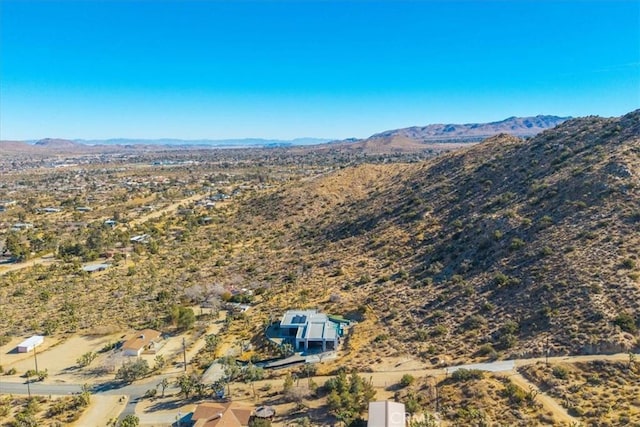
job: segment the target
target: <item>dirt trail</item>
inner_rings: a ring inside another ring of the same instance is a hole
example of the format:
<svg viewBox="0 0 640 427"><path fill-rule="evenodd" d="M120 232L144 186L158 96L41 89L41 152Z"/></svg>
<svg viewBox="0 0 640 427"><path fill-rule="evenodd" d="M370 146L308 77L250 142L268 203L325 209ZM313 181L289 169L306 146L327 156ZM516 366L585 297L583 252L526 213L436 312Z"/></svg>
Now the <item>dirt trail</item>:
<svg viewBox="0 0 640 427"><path fill-rule="evenodd" d="M70 425L78 427L104 426L108 420L117 418L125 407L129 398L123 396L92 395L90 405L82 414L78 420Z"/></svg>
<svg viewBox="0 0 640 427"><path fill-rule="evenodd" d="M170 212L177 209L180 205L187 204L197 201L207 196L202 195L199 194L180 200L166 207L149 213L141 216L126 223L131 226L138 225L147 221L151 219L159 217L166 213Z"/></svg>
<svg viewBox="0 0 640 427"><path fill-rule="evenodd" d="M0 276L6 274L10 272L19 270L25 268L30 267L37 264L50 264L55 262L54 253L48 253L43 256L19 263L11 264L0 266Z"/></svg>
<svg viewBox="0 0 640 427"><path fill-rule="evenodd" d="M543 392L534 384L529 381L520 374L515 372L507 377L516 385L526 391L532 390L538 393L535 399L538 403L542 404L543 408L550 413L552 413L555 420L557 422L565 423L567 425L578 425L580 421L568 414L567 410L562 406L552 397Z"/></svg>

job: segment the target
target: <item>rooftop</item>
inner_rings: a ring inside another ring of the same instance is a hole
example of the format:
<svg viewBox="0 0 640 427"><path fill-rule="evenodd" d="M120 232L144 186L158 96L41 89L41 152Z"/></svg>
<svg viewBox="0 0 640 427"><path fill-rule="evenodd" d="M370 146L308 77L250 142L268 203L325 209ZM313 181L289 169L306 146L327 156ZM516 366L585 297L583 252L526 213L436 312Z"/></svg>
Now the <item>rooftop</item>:
<svg viewBox="0 0 640 427"><path fill-rule="evenodd" d="M145 347L153 341L160 337L161 333L157 331L149 329L145 329L136 333L133 337L129 339L123 344L122 348L125 349L138 350Z"/></svg>
<svg viewBox="0 0 640 427"><path fill-rule="evenodd" d="M252 413L252 409L248 407L242 406L234 402L225 403L205 402L197 406L191 418L195 422L193 427L232 427L247 426Z"/></svg>

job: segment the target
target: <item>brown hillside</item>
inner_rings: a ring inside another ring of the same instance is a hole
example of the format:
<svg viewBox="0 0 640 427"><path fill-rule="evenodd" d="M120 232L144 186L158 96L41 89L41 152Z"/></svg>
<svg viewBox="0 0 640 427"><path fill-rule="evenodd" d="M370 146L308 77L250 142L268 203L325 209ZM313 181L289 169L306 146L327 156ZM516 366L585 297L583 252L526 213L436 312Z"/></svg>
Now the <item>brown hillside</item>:
<svg viewBox="0 0 640 427"><path fill-rule="evenodd" d="M527 141L501 134L477 145L422 164L363 166L295 185L276 194L251 200L239 210L237 226L241 234L251 235L250 227L260 228L260 236L243 255L245 260L255 250L257 270L271 276L293 270L299 272L294 288L286 286L280 303L297 301L285 295L304 291L308 305L321 304L334 311L360 307L372 314L375 332L367 339L395 351L423 354L447 354L461 358L476 355L542 354L548 338L552 353L607 351L621 351L638 345L637 326L640 302L640 110L617 119L590 117L568 121ZM329 293L340 297L341 304L327 304Z"/></svg>

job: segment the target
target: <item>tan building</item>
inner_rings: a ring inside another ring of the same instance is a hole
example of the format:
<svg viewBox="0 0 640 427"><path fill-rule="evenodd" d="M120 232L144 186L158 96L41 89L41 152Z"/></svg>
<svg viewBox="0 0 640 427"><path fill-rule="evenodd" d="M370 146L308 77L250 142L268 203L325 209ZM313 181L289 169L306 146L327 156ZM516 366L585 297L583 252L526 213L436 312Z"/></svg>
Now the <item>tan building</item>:
<svg viewBox="0 0 640 427"><path fill-rule="evenodd" d="M162 340L160 332L150 329L146 329L135 333L133 337L129 339L123 344L122 349L125 356L139 356L144 352L148 350L154 350L160 341Z"/></svg>
<svg viewBox="0 0 640 427"><path fill-rule="evenodd" d="M233 402L224 403L206 402L198 405L191 418L194 427L239 427L248 426L252 413L252 409Z"/></svg>

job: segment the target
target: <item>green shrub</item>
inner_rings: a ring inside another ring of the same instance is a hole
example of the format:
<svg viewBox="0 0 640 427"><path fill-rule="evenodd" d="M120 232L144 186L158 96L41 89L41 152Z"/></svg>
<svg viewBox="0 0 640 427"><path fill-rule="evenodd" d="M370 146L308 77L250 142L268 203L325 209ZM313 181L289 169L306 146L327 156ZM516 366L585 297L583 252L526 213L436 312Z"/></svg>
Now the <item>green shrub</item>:
<svg viewBox="0 0 640 427"><path fill-rule="evenodd" d="M432 329L431 334L434 337L445 335L447 332L447 328L443 325L437 325L436 327Z"/></svg>
<svg viewBox="0 0 640 427"><path fill-rule="evenodd" d="M621 313L614 319L613 323L621 328L624 332L635 333L637 330L637 326L632 316L627 313Z"/></svg>
<svg viewBox="0 0 640 427"><path fill-rule="evenodd" d="M452 380L457 382L461 382L470 380L475 379L483 379L484 375L483 371L476 369L468 369L462 368L453 372L451 376Z"/></svg>
<svg viewBox="0 0 640 427"><path fill-rule="evenodd" d="M510 244L509 248L512 250L517 250L523 248L525 245L525 241L519 238L513 238L510 243Z"/></svg>
<svg viewBox="0 0 640 427"><path fill-rule="evenodd" d="M629 269L633 269L636 267L636 263L634 259L630 258L626 258L621 264L622 268Z"/></svg>
<svg viewBox="0 0 640 427"><path fill-rule="evenodd" d="M559 379L563 379L563 380L568 378L568 372L566 368L559 366L555 366L552 370L552 372L553 376Z"/></svg>
<svg viewBox="0 0 640 427"><path fill-rule="evenodd" d="M400 381L400 385L403 387L407 387L414 383L415 382L415 378L412 375L408 374L404 374L401 379Z"/></svg>

